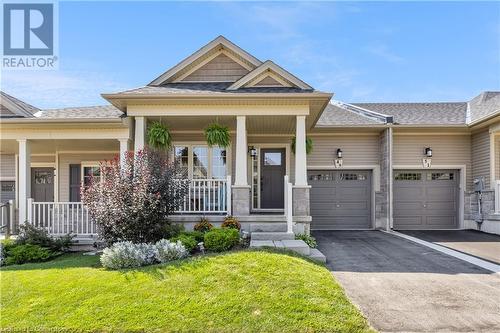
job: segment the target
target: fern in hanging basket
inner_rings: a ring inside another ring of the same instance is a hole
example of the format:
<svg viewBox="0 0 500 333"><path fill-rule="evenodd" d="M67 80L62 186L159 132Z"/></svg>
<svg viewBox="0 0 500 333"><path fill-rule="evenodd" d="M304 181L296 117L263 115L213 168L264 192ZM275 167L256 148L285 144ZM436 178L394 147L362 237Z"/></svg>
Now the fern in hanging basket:
<svg viewBox="0 0 500 333"><path fill-rule="evenodd" d="M205 135L208 146L213 147L211 146L227 147L230 145L231 141L230 135L228 127L224 126L214 123L205 128Z"/></svg>
<svg viewBox="0 0 500 333"><path fill-rule="evenodd" d="M306 154L310 154L313 150L313 141L311 138L307 137L306 138ZM296 137L293 137L292 139L292 143L291 148L293 153L295 154L296 141Z"/></svg>
<svg viewBox="0 0 500 333"><path fill-rule="evenodd" d="M168 149L171 145L172 139L171 134L168 127L157 121L152 123L147 132L148 139L148 143L151 147L159 149Z"/></svg>

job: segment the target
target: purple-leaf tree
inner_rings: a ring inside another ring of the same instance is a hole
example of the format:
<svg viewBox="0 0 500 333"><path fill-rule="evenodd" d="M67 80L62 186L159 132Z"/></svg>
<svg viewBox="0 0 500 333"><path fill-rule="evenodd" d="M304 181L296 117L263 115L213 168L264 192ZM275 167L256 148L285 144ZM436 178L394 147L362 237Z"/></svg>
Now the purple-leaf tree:
<svg viewBox="0 0 500 333"><path fill-rule="evenodd" d="M88 184L82 184L82 200L89 212L90 216L96 223L100 238L109 244L119 241L131 241L135 243L150 242L155 242L167 235L170 224L168 217L176 208L182 205L188 190L188 182L183 179L182 173L176 162L170 164L164 153L145 149L135 154L128 152L122 166L118 157L100 163L100 177L93 177Z"/></svg>

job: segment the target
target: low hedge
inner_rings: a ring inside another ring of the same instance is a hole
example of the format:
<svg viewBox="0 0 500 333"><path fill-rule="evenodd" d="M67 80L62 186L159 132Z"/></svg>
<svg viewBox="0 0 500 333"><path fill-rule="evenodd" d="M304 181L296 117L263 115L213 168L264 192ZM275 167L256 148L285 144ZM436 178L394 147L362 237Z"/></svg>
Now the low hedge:
<svg viewBox="0 0 500 333"><path fill-rule="evenodd" d="M235 246L239 243L239 234L238 230L230 228L218 229L220 228L215 228L205 234L204 239L204 245L207 250L215 252L220 252L229 250Z"/></svg>

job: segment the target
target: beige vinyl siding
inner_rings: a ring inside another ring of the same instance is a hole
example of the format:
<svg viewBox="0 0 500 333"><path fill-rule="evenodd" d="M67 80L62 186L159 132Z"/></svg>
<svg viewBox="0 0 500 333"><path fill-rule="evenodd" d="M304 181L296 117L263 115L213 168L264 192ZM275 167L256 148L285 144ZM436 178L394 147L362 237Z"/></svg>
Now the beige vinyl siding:
<svg viewBox="0 0 500 333"><path fill-rule="evenodd" d="M32 155L31 158L31 163L55 163L55 155Z"/></svg>
<svg viewBox="0 0 500 333"><path fill-rule="evenodd" d="M248 73L248 70L224 54L221 54L216 57L183 79L182 82L234 82Z"/></svg>
<svg viewBox="0 0 500 333"><path fill-rule="evenodd" d="M500 139L499 137L495 137L495 145L494 149L495 155L495 178L496 180L500 180Z"/></svg>
<svg viewBox="0 0 500 333"><path fill-rule="evenodd" d="M119 154L118 150L116 153L94 153L66 154L59 154L59 175L58 179L59 183L59 201L65 202L69 201L70 172L70 164L82 164L82 162L98 162L106 160L110 160Z"/></svg>
<svg viewBox="0 0 500 333"><path fill-rule="evenodd" d="M474 134L471 139L472 169L472 178L480 177L484 177L485 181L485 187L489 187L490 183L490 141L489 132L490 131L486 130L479 133Z"/></svg>
<svg viewBox="0 0 500 333"><path fill-rule="evenodd" d="M319 167L317 166L333 167L336 152L339 147L343 152L343 165L345 169L351 166L374 165L379 165L380 155L379 135L375 134L365 135L361 134L359 135L333 136L311 136L313 143L313 151L307 157L307 163L308 167Z"/></svg>
<svg viewBox="0 0 500 333"><path fill-rule="evenodd" d="M16 176L15 167L15 155L0 154L0 180L15 180L15 174Z"/></svg>
<svg viewBox="0 0 500 333"><path fill-rule="evenodd" d="M466 176L467 188L471 188L472 184L471 159L471 139L470 135L449 135L445 134L441 135L432 134L426 135L399 135L395 133L393 140L393 165L398 166L421 166L425 147L431 147L433 151L432 166L435 167L440 165L447 166L457 166L465 165L467 174Z"/></svg>
<svg viewBox="0 0 500 333"><path fill-rule="evenodd" d="M269 148L279 147L280 149L281 147L285 148L287 144L291 145L292 136L288 137L289 136L272 137L274 136L249 136L247 140L248 146L257 145L266 145L262 148L270 147ZM289 162L290 163L289 170L289 176L290 182L294 183L295 167L295 155L290 151ZM251 182L251 170L249 165L248 173L249 175L249 185Z"/></svg>

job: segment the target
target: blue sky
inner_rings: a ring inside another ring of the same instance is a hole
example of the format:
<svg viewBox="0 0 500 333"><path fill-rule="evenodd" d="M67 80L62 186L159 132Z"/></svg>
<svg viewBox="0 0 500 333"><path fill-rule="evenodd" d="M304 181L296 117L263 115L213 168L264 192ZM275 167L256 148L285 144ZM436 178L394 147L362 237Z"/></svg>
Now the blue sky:
<svg viewBox="0 0 500 333"><path fill-rule="evenodd" d="M59 29L60 65L57 71L2 72L2 89L37 106L44 108L104 104L100 93L143 86L217 36L222 34L261 60L271 59L317 89L336 93L334 98L348 102L377 101L460 101L469 99L485 90L500 90L500 2L494 2L381 2L270 2L96 2L60 2L59 7Z"/></svg>

